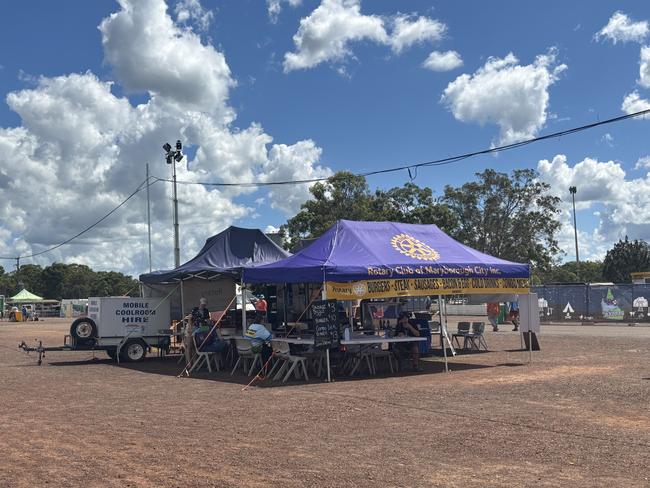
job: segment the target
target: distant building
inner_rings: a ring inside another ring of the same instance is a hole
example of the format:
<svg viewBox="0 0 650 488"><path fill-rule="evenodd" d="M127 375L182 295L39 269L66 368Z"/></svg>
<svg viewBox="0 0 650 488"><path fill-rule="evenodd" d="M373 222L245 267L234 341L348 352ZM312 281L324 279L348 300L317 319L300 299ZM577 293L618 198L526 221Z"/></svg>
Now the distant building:
<svg viewBox="0 0 650 488"><path fill-rule="evenodd" d="M635 284L650 284L650 271L645 271L647 272L637 272L631 273L632 283Z"/></svg>

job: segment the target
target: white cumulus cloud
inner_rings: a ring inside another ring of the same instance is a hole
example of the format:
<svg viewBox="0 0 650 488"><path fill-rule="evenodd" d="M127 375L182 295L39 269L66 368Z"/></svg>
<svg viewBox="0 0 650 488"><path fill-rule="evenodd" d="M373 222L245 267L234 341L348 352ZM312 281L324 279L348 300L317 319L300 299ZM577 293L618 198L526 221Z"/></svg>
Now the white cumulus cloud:
<svg viewBox="0 0 650 488"><path fill-rule="evenodd" d="M551 160L542 160L537 164L541 179L551 185L551 192L564 200L564 209L567 219L566 226L570 225L568 219L571 202L568 190L570 186L577 186L576 206L579 210L592 209L597 205L603 205L605 209L594 212L598 219L598 224L585 241L587 245L592 244L592 256L602 258L606 250L612 246L620 238L626 235L633 239L650 239L650 173L641 178L628 178L626 172L620 163L612 161L601 161L591 158L586 158L572 166L565 155L559 154ZM571 255L570 240L565 250Z"/></svg>
<svg viewBox="0 0 650 488"><path fill-rule="evenodd" d="M450 110L456 119L465 122L475 122L480 124L493 123L500 127L499 144L506 144L534 137L547 121L549 100L549 87L558 80L559 74L566 69L566 64L557 64L555 51L551 50L548 54L538 56L532 64L520 65L518 60L511 52L504 58L489 57L485 65L472 74L463 74L450 83L444 91L441 100Z"/></svg>
<svg viewBox="0 0 650 488"><path fill-rule="evenodd" d="M455 51L445 51L447 52L432 51L423 63L423 67L433 71L437 71L441 72L446 71L450 71L460 67L463 65L463 61L459 53Z"/></svg>
<svg viewBox="0 0 650 488"><path fill-rule="evenodd" d="M352 48L352 43L364 41L387 46L397 55L416 44L434 43L443 39L447 31L447 26L441 21L423 16L419 16L415 13L409 14L398 13L391 16L366 15L361 12L361 0L322 0L318 7L308 16L301 19L299 28L293 39L296 51L284 53L284 69L285 73L295 70L312 68L322 63L343 63L354 55ZM269 12L273 21L273 13L279 12L281 6L278 0L268 0ZM337 71L345 76L347 72L344 66L338 66ZM446 59L448 65L452 59Z"/></svg>
<svg viewBox="0 0 650 488"><path fill-rule="evenodd" d="M285 3L293 7L301 6L302 0L267 0L267 9L269 17L272 23L277 23L279 15L282 9L282 5Z"/></svg>
<svg viewBox="0 0 650 488"><path fill-rule="evenodd" d="M642 87L646 88L650 88L650 46L645 46L641 48L640 55L640 76L638 82Z"/></svg>
<svg viewBox="0 0 650 488"><path fill-rule="evenodd" d="M635 165L634 169L641 169L645 168L646 169L650 169L650 155L648 155L642 157L638 159Z"/></svg>
<svg viewBox="0 0 650 488"><path fill-rule="evenodd" d="M297 51L286 53L284 59L284 71L288 72L293 70L310 68L324 62L333 61L341 61L352 54L349 44L355 41L367 40L382 43L388 43L388 36L384 27L383 21L379 16L361 14L360 0L322 0L321 4L307 17L301 19L299 28L293 39Z"/></svg>
<svg viewBox="0 0 650 488"><path fill-rule="evenodd" d="M322 150L315 145L313 141L308 140L299 142L290 146L282 144L274 145L269 152L269 156L263 171L263 181L307 180L332 176L333 172L328 168L317 166ZM310 197L308 184L299 184L291 187L289 192L280 187L270 187L269 196L272 207L288 212L293 211Z"/></svg>
<svg viewBox="0 0 650 488"><path fill-rule="evenodd" d="M214 15L212 11L204 9L198 0L182 0L177 3L175 10L178 23L187 24L194 22L199 30L206 31L212 21Z"/></svg>
<svg viewBox="0 0 650 488"><path fill-rule="evenodd" d="M650 109L650 101L641 97L637 91L634 91L626 96L623 101L621 106L621 110L626 113L630 114ZM644 114L643 118L650 118L650 116Z"/></svg>
<svg viewBox="0 0 650 488"><path fill-rule="evenodd" d="M392 49L395 53L399 53L403 50L413 45L428 42L435 42L442 39L447 29L446 25L440 21L422 16L418 17L411 15L398 14L393 21L393 29L390 38L390 44Z"/></svg>
<svg viewBox="0 0 650 488"><path fill-rule="evenodd" d="M604 27L596 34L596 38L601 39L609 39L615 44L618 42L627 42L631 41L638 42L643 42L647 37L650 32L650 29L647 21L634 21L621 11L617 11L612 16Z"/></svg>
<svg viewBox="0 0 650 488"><path fill-rule="evenodd" d="M191 31L180 29L166 12L167 6L163 0L119 0L122 9L103 20L99 27L102 34L102 41L106 60L113 69L121 85L130 92L148 92L165 97L184 108L205 112L218 113L227 122L233 119L232 111L227 105L228 91L236 85L224 55L211 45L202 43L201 38Z"/></svg>
<svg viewBox="0 0 650 488"><path fill-rule="evenodd" d="M0 128L0 187L4 196L0 201L0 255L11 256L41 251L66 239L95 222L127 198L145 178L145 163L149 163L154 177L169 178L170 167L164 163L162 144L180 139L196 155L177 164L182 261L190 258L210 235L255 212L242 198L255 191L273 207L292 214L307 197L309 185L272 187L268 189L224 188L188 183L269 181L326 176L332 171L320 165L321 149L311 140L276 145L258 122L242 129L233 125L237 115L227 100L235 84L224 55L211 44L203 42L193 29L183 25L184 19L196 23L201 7L197 1L180 2L190 17L176 9L177 22L172 19L163 0L119 0L119 10L102 21L100 26L105 57L115 76L115 81L103 81L90 71L53 77L35 77L24 81L30 86L7 95L8 106L21 118L20 126ZM40 265L54 261L85 263L97 269L117 270L137 274L148 268L145 192L140 192L92 231L69 244L33 260ZM158 181L151 185L153 268L170 267L172 259L172 244L170 184ZM147 100L137 105L114 93L115 86L146 94Z"/></svg>

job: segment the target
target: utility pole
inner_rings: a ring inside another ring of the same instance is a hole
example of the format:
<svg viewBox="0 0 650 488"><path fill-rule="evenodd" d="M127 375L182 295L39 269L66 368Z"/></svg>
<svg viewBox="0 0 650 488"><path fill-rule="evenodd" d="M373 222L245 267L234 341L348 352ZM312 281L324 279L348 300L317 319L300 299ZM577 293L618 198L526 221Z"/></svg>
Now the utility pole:
<svg viewBox="0 0 650 488"><path fill-rule="evenodd" d="M180 140L177 140L176 145L176 150L172 152L172 146L168 143L163 144L163 148L166 152L166 163L172 165L173 198L173 216L174 238L174 267L177 268L180 266L180 257L179 234L178 211L177 186L175 164L183 160L182 148L182 144Z"/></svg>
<svg viewBox="0 0 650 488"><path fill-rule="evenodd" d="M18 289L20 288L20 257L17 257L16 260L16 287L18 290L18 292L22 290Z"/></svg>
<svg viewBox="0 0 650 488"><path fill-rule="evenodd" d="M152 273L152 259L151 236L151 229L150 206L150 194L149 165L147 162L146 167L146 180L147 210L148 234L148 246L149 268L149 272Z"/></svg>
<svg viewBox="0 0 650 488"><path fill-rule="evenodd" d="M576 264L576 276L579 281L580 271L580 266L578 244L577 226L576 219L575 196L577 191L577 187L572 185L569 189L572 196L573 210L573 216L574 230L575 242Z"/></svg>

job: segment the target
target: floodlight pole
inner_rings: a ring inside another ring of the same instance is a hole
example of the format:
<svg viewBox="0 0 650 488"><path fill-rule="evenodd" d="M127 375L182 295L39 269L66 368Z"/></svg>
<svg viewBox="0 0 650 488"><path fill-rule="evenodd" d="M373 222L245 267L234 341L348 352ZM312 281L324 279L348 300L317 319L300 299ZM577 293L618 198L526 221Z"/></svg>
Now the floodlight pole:
<svg viewBox="0 0 650 488"><path fill-rule="evenodd" d="M580 262L579 259L578 240L577 229L576 216L575 199L575 195L577 191L577 187L572 185L569 189L570 194L572 195L573 211L574 232L575 240L576 262L576 277L579 281Z"/></svg>
<svg viewBox="0 0 650 488"><path fill-rule="evenodd" d="M20 288L20 257L17 257L16 260L16 287L17 289ZM22 291L20 290L19 290L17 291Z"/></svg>
<svg viewBox="0 0 650 488"><path fill-rule="evenodd" d="M149 186L150 188L149 173L149 165L147 162L146 167L146 185L147 192L146 190L147 200L147 211L148 233L148 246L149 268L149 272L152 273L152 259L151 236L151 228L150 205L150 191Z"/></svg>
<svg viewBox="0 0 650 488"><path fill-rule="evenodd" d="M180 266L180 257L179 234L178 209L177 187L176 168L176 163L175 159L172 160L173 186L173 209L174 231L174 267L177 268Z"/></svg>
<svg viewBox="0 0 650 488"><path fill-rule="evenodd" d="M180 265L179 226L178 221L178 201L177 194L176 163L182 161L183 157L182 150L182 144L179 139L176 143L175 151L172 150L172 147L168 142L163 145L166 155L166 163L172 165L173 200L173 219L174 241L174 267L178 268Z"/></svg>

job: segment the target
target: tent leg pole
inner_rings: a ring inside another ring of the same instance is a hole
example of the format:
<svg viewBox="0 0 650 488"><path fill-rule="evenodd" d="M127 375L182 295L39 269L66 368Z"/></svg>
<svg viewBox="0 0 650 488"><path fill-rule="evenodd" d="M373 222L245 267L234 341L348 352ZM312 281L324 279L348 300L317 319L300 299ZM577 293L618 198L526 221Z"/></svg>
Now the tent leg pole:
<svg viewBox="0 0 650 488"><path fill-rule="evenodd" d="M285 335L287 330L286 325L288 321L287 318L287 285L288 284L284 283L283 288L283 323L284 327Z"/></svg>
<svg viewBox="0 0 650 488"><path fill-rule="evenodd" d="M242 337L245 337L246 335L247 322L246 317L246 312L245 289L245 285L242 278L240 285L242 309Z"/></svg>
<svg viewBox="0 0 650 488"><path fill-rule="evenodd" d="M180 287L180 291L181 311L181 320L182 322L185 316L184 311L184 294L183 285L183 281L181 278Z"/></svg>
<svg viewBox="0 0 650 488"><path fill-rule="evenodd" d="M529 364L532 364L532 333L529 329L528 333L529 341Z"/></svg>
<svg viewBox="0 0 650 488"><path fill-rule="evenodd" d="M326 350L327 376L327 382L331 382L331 378L330 357L330 351L328 347ZM325 284L325 282L323 282L323 286L321 294L322 301L327 299L327 294Z"/></svg>
<svg viewBox="0 0 650 488"><path fill-rule="evenodd" d="M329 349L330 348L326 349L326 353L327 371L327 382L331 382L331 377L330 358L330 353Z"/></svg>
<svg viewBox="0 0 650 488"><path fill-rule="evenodd" d="M442 313L442 297L443 296L439 295L438 302L439 308L440 330L440 338L441 346L443 350L443 354L445 363L445 371L447 372L449 371L448 364L448 360L446 350L445 339L447 335L444 331L445 324L443 324Z"/></svg>

